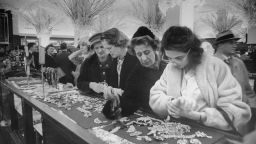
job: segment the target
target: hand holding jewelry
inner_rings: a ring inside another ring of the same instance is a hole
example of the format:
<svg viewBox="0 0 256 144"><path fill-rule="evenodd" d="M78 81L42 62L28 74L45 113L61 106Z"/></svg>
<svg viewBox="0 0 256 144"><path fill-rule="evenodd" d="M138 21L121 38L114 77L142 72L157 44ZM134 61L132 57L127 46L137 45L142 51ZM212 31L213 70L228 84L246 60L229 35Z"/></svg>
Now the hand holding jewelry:
<svg viewBox="0 0 256 144"><path fill-rule="evenodd" d="M169 115L175 118L180 118L180 116L178 115L179 111L178 113L179 109L175 104L177 100L173 98L172 98L168 100L167 109Z"/></svg>
<svg viewBox="0 0 256 144"><path fill-rule="evenodd" d="M105 99L112 100L114 102L116 106L119 105L120 101L120 98L118 97L122 96L122 95L124 91L122 89L114 88L110 86L104 86L103 95Z"/></svg>
<svg viewBox="0 0 256 144"><path fill-rule="evenodd" d="M168 112L171 116L176 118L183 117L195 120L200 120L200 115L202 114L193 110L196 106L194 102L187 100L189 99L179 98L175 98L177 99L173 99L169 101L167 106L168 108Z"/></svg>
<svg viewBox="0 0 256 144"><path fill-rule="evenodd" d="M187 97L182 96L177 98L176 97L176 101L174 101L176 105L176 106L181 107L179 108L187 111L196 110L197 106L197 104L195 100Z"/></svg>
<svg viewBox="0 0 256 144"><path fill-rule="evenodd" d="M104 85L100 83L92 82L91 83L90 81L89 86L94 92L98 93L102 93L104 88Z"/></svg>

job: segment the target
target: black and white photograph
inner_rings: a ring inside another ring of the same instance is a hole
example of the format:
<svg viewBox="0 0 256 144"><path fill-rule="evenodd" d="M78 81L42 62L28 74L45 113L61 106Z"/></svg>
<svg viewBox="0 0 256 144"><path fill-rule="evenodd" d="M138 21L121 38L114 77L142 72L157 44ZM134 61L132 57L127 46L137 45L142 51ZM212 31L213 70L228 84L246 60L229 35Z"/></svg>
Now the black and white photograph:
<svg viewBox="0 0 256 144"><path fill-rule="evenodd" d="M256 144L256 0L0 0L0 144Z"/></svg>

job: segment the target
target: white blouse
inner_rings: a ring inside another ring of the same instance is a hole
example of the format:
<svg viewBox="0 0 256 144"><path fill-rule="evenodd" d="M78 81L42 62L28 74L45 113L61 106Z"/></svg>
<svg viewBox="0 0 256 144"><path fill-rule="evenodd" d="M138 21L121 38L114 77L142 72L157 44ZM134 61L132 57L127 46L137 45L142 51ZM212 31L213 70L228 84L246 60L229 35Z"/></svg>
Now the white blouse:
<svg viewBox="0 0 256 144"><path fill-rule="evenodd" d="M195 75L195 71L191 70L189 72L185 73L183 73L182 81L181 86L181 92L180 90L181 95L189 99L196 101L197 105L195 111L199 111L207 105L207 104L204 99L202 95L201 91L198 86Z"/></svg>

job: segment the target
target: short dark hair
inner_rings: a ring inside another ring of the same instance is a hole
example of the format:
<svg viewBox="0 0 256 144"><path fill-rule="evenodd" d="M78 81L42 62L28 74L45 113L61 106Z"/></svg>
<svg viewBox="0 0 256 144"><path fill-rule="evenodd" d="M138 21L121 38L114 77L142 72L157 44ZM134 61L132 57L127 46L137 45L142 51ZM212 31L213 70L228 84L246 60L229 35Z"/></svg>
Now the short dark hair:
<svg viewBox="0 0 256 144"><path fill-rule="evenodd" d="M51 47L54 47L55 48L53 44L50 44L46 46L45 51L47 54L47 50Z"/></svg>
<svg viewBox="0 0 256 144"><path fill-rule="evenodd" d="M67 44L64 42L60 44L60 49L62 50L66 50L67 48Z"/></svg>
<svg viewBox="0 0 256 144"><path fill-rule="evenodd" d="M151 46L153 50L156 50L154 51L158 50L158 45L157 41L151 38L151 37L147 35L145 36L137 37L132 39L129 47L131 50L133 54L135 54L134 47L138 45L142 45Z"/></svg>
<svg viewBox="0 0 256 144"><path fill-rule="evenodd" d="M28 44L28 49L30 49L35 45L37 44L35 42L31 42L29 43Z"/></svg>
<svg viewBox="0 0 256 144"><path fill-rule="evenodd" d="M189 64L194 65L201 63L202 53L203 55L203 49L199 46L201 46L201 42L199 38L187 27L181 26L172 26L163 34L161 50L164 54L164 50L173 50L181 52L185 52L185 53L189 51L188 57L189 59Z"/></svg>

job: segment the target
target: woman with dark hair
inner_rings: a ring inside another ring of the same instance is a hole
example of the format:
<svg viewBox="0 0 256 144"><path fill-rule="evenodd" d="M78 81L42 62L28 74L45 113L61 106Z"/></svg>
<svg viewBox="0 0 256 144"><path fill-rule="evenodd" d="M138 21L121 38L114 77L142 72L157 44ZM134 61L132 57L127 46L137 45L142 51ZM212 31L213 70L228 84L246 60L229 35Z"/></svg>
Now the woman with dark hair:
<svg viewBox="0 0 256 144"><path fill-rule="evenodd" d="M58 68L57 67L57 65L54 60L55 55L56 57L57 51L53 45L51 44L47 45L47 46L45 50L46 51L45 56L45 63L44 67Z"/></svg>
<svg viewBox="0 0 256 144"><path fill-rule="evenodd" d="M200 46L201 42L193 32L188 27L172 26L164 34L162 41L162 48L165 55L165 60L169 62L162 75L160 78L151 89L149 104L153 111L161 117L166 117L169 115L176 118L183 117L201 122L205 125L225 130L236 130L248 122L251 116L251 113L248 105L241 101L242 96L241 89L239 84L232 75L227 65L222 61L217 58L206 54Z"/></svg>
<svg viewBox="0 0 256 144"><path fill-rule="evenodd" d="M38 46L35 44L37 43L31 42L29 43L28 44L28 49L29 53L28 60L29 60L28 62L32 68L37 69L35 70L39 70L40 69L39 60Z"/></svg>
<svg viewBox="0 0 256 144"><path fill-rule="evenodd" d="M137 31L135 36L131 41L131 45L130 47L134 55L136 56L140 63L134 66L135 68L131 73L125 84L124 92L122 96L118 97L120 104L115 108L112 100L116 98L113 94L106 98L110 100L106 104L103 109L103 113L107 118L112 119L118 118L118 116L127 116L134 113L136 110L141 109L147 112L151 112L149 105L149 92L154 83L158 80L162 73L164 66L160 62L160 58L158 51L158 46L155 39L154 40L154 36L148 34L152 33L147 27L146 29L140 27ZM118 115L118 109L119 111L121 115Z"/></svg>

